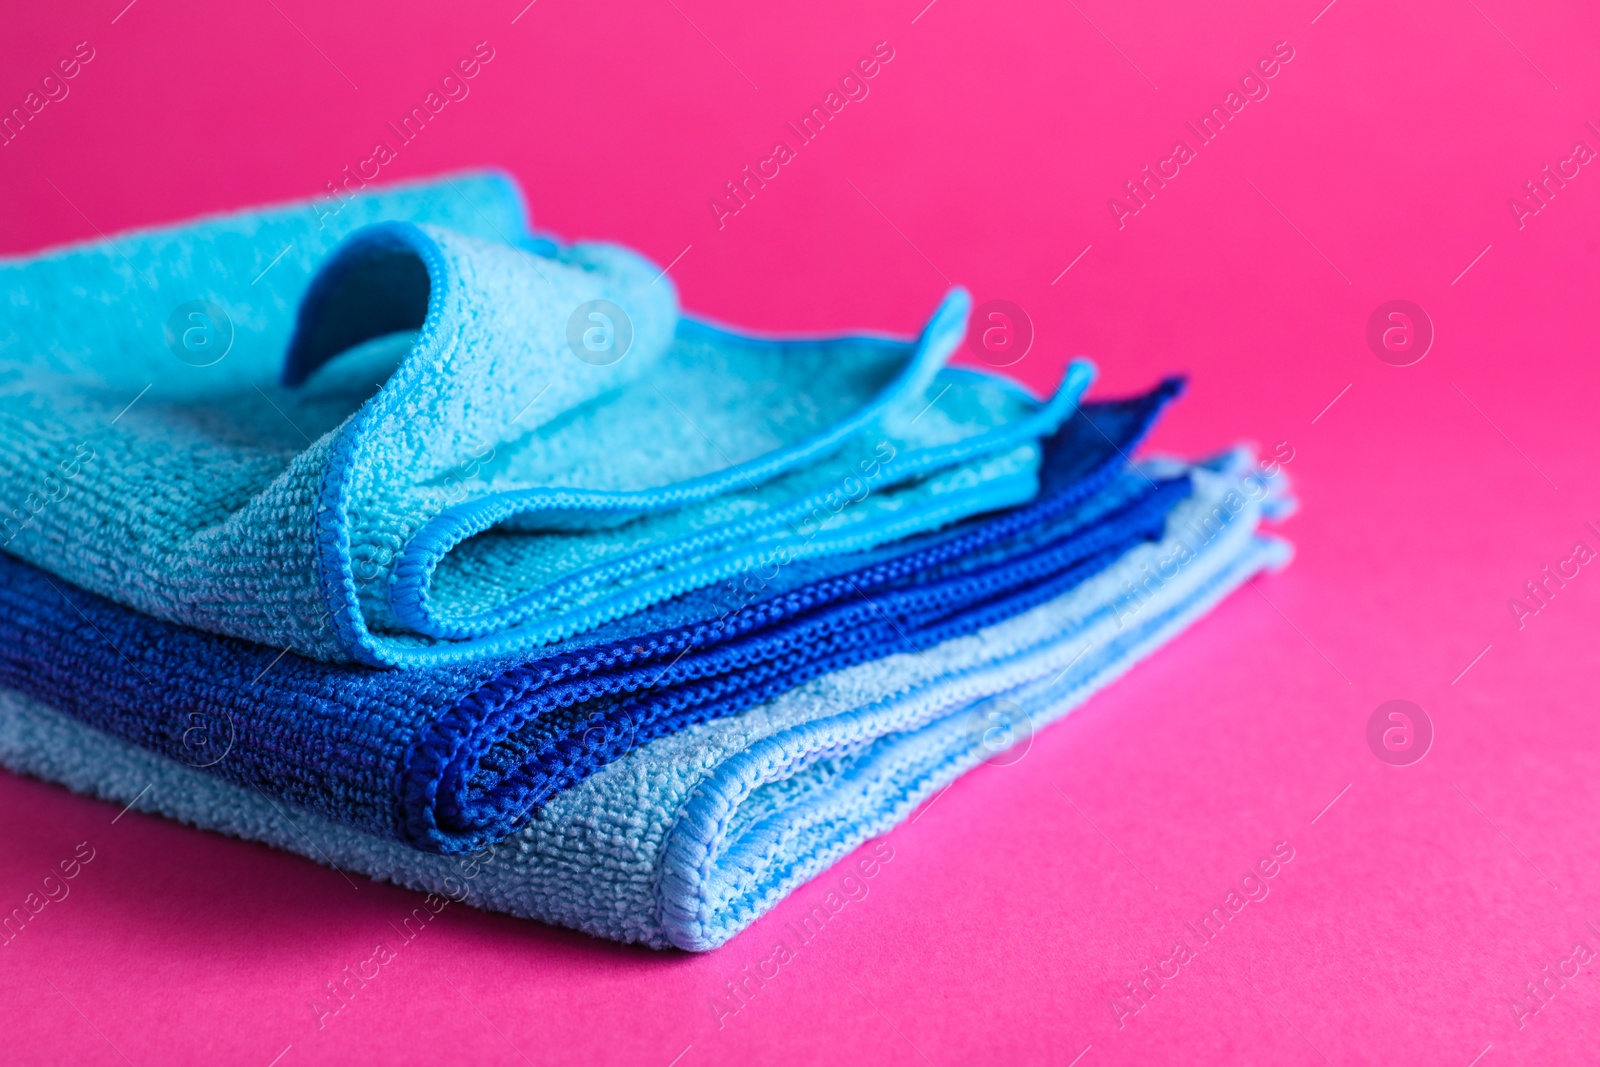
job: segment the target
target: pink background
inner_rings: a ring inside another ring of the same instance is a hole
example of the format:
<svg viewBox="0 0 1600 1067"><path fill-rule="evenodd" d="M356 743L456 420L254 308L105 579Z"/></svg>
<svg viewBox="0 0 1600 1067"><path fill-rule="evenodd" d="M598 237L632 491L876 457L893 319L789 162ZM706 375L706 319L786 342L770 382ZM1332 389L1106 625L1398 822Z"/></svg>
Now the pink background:
<svg viewBox="0 0 1600 1067"><path fill-rule="evenodd" d="M1186 4L891 2L756 5L687 0L591 5L570 1L373 5L366 15L304 0L251 0L222 12L159 0L17 7L0 39L0 104L9 109L81 39L97 56L0 158L0 252L318 192L482 39L496 57L385 176L498 163L525 183L537 222L564 234L619 239L669 263L689 308L764 329L915 328L952 280L1026 308L1038 338L1016 373L1041 387L1077 352L1100 362L1102 396L1184 369L1194 388L1157 435L1160 447L1199 453L1244 437L1291 444L1303 512L1286 527L1300 554L1036 742L1020 763L974 772L888 838L896 854L870 888L720 1030L708 1002L824 892L811 884L720 952L663 955L453 906L320 1032L307 1001L421 899L260 847L191 831L0 774L0 908L10 910L81 840L97 851L63 903L50 905L0 957L1 1058L18 1062L403 1063L1082 1063L1555 1063L1594 1054L1600 957L1520 1020L1507 1004L1583 941L1600 951L1596 690L1600 579L1588 566L1520 630L1506 602L1600 521L1594 406L1600 168L1586 166L1521 230L1506 201L1581 140L1600 150L1600 13L1592 4L1463 0L1395 5L1359 0ZM859 101L720 231L706 203L881 40L896 52ZM1106 202L1283 39L1296 57L1200 156L1119 231ZM1270 888L1121 1028L1110 1001L1281 840L1296 851ZM1437 327L1433 349L1414 367L1386 366L1365 345L1367 315L1391 297L1416 301ZM1368 714L1393 697L1420 703L1438 731L1432 752L1413 767L1385 766L1366 746Z"/></svg>

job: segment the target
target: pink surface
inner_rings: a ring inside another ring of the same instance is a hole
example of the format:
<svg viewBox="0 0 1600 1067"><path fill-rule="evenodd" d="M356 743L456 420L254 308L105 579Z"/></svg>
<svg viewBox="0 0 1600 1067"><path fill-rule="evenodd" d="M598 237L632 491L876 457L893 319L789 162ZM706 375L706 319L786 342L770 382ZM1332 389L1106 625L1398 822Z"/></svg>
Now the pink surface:
<svg viewBox="0 0 1600 1067"><path fill-rule="evenodd" d="M1581 542L1600 550L1594 407L1600 168L1573 161L1575 141L1600 151L1600 10L1578 2L1282 3L989 5L959 0L794 4L779 12L708 0L375 5L361 16L298 0L243 3L224 14L155 0L10 11L0 48L0 103L9 109L85 39L95 56L0 156L0 251L318 192L484 39L496 57L384 175L500 163L521 178L544 227L627 242L669 264L690 308L762 328L915 327L951 281L1027 309L1038 336L1016 374L1043 386L1075 352L1098 360L1106 395L1185 369L1194 387L1157 436L1159 446L1197 453L1243 437L1291 443L1303 512L1287 527L1300 555L1036 742L1023 761L972 773L889 838L895 854L870 887L721 1027L710 1003L825 891L826 875L722 950L702 957L653 953L452 906L322 1029L308 1003L322 984L369 956L420 898L276 854L0 774L0 908L10 910L86 840L95 858L0 957L1 1058L9 1062L402 1063L1129 1063L1552 1063L1593 1055L1600 988L1595 692L1600 579L1587 565L1521 626L1507 601ZM894 50L869 88L720 230L707 202L883 40ZM1121 229L1107 200L1172 149L1281 40L1294 58ZM1368 314L1393 298L1425 308L1437 335L1421 363L1391 367L1368 350ZM1420 704L1437 734L1420 763L1391 767L1368 749L1367 718L1391 698ZM1204 947L1188 930L1281 841L1294 858ZM1536 214L1507 206L1546 165L1573 174ZM1148 967L1173 976L1144 1004L1113 998ZM1163 962L1179 939L1196 951L1189 963Z"/></svg>

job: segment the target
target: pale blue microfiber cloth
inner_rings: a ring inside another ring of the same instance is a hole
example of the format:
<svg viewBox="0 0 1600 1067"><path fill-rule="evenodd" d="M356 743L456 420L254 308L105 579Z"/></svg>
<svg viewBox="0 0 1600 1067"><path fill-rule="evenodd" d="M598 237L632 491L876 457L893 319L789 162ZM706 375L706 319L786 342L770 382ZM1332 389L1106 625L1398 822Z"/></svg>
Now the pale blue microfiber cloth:
<svg viewBox="0 0 1600 1067"><path fill-rule="evenodd" d="M0 262L0 435L0 546L65 579L154 616L328 660L387 666L457 663L528 651L778 559L861 550L1033 497L1041 439L1070 415L1093 370L1080 360L1044 402L996 376L942 367L964 335L969 297L954 289L914 341L870 335L780 339L742 333L680 314L672 279L646 259L613 244L562 244L530 232L518 191L506 178L480 174L356 196L332 217L305 204L254 210Z"/></svg>
<svg viewBox="0 0 1600 1067"><path fill-rule="evenodd" d="M1286 516L1292 504L1281 474L1266 478L1242 449L1191 472L1196 492L1170 514L1164 539L1137 547L1079 587L1010 620L923 651L897 654L813 680L743 714L698 725L641 746L557 798L515 834L471 857L443 857L355 831L105 735L15 693L0 692L0 764L116 803L302 854L329 865L498 911L572 927L606 939L703 951L725 943L793 890L872 837L886 832L965 770L1003 753L1008 758L1039 729L1071 710L1169 640L1257 572L1287 564L1289 545L1258 530L1261 520ZM1153 478L1182 473L1183 465L1154 459L1143 467Z"/></svg>

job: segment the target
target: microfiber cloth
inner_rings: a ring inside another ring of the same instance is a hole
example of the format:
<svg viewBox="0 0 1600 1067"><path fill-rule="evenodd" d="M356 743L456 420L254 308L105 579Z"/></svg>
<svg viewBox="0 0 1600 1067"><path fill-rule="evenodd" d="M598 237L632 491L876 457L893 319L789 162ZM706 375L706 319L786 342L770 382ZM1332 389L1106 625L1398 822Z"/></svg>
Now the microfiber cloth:
<svg viewBox="0 0 1600 1067"><path fill-rule="evenodd" d="M394 671L330 664L155 619L67 585L28 564L0 557L0 681L111 733L365 831L444 853L465 853L502 837L544 804L641 743L750 707L819 675L975 631L1047 601L1110 564L1132 544L1161 536L1168 512L1191 492L1187 471L1153 475L1128 467L1124 458L1180 386L1169 380L1142 397L1087 405L1044 443L1043 492L1031 503L863 553L795 562L756 580L680 598L539 658L465 666ZM759 591L749 604L723 598Z"/></svg>
<svg viewBox="0 0 1600 1067"><path fill-rule="evenodd" d="M333 662L434 667L529 651L771 561L864 549L1034 496L1041 438L1061 426L1094 373L1087 362L1072 362L1052 397L1041 402L1000 377L942 366L963 337L970 298L954 289L913 341L866 335L782 339L748 334L680 314L672 280L646 259L613 244L561 242L530 232L518 192L506 179L480 175L355 196L332 218L304 204L249 211L0 262L0 434L0 542L7 551L75 584L160 618Z"/></svg>
<svg viewBox="0 0 1600 1067"><path fill-rule="evenodd" d="M799 886L869 839L888 830L965 770L1006 750L1081 703L1190 624L1257 571L1287 563L1288 545L1257 530L1261 518L1286 514L1288 501L1281 475L1264 484L1248 454L1238 451L1190 474L1196 493L1170 513L1163 539L1134 548L1085 583L1012 619L922 651L902 653L826 675L744 713L697 725L636 748L555 800L514 835L469 857L431 855L347 827L122 741L14 692L0 693L0 764L130 807L306 855L316 861L489 909L572 927L608 939L699 951L723 944ZM1145 469L1154 478L1175 474L1154 462Z"/></svg>

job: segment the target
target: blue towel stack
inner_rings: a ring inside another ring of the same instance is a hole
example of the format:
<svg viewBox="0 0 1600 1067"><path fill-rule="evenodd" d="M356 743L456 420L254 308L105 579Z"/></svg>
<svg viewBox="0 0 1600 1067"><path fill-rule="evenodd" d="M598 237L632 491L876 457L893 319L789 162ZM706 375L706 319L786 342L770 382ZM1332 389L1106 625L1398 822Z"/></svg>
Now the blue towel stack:
<svg viewBox="0 0 1600 1067"><path fill-rule="evenodd" d="M1288 546L1257 529L1292 506L1280 471L1239 449L1202 464L1128 458L1182 383L1119 401L1079 402L1094 371L1077 361L1043 402L1000 378L944 366L964 333L968 297L953 291L914 342L879 336L761 338L682 315L665 272L615 245L561 243L530 231L517 189L503 177L475 174L360 196L331 220L302 203L136 233L0 264L9 313L0 330L0 424L9 443L0 480L0 764L86 792L461 901L657 947L712 948L981 760L1005 757L1263 568L1284 565Z"/></svg>

